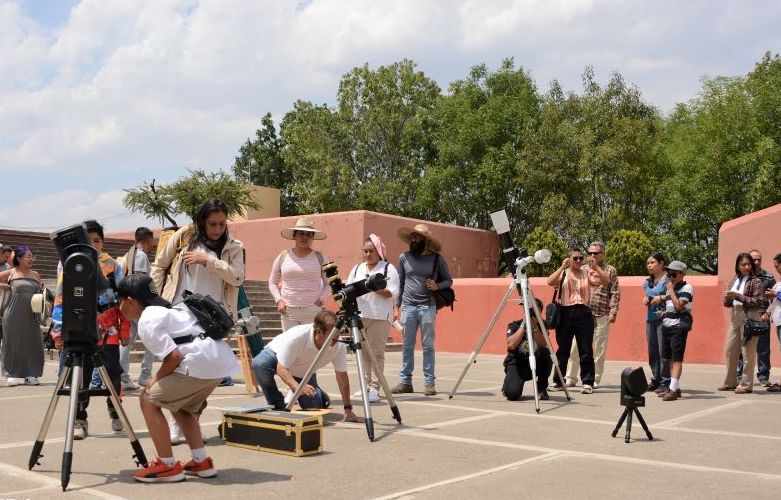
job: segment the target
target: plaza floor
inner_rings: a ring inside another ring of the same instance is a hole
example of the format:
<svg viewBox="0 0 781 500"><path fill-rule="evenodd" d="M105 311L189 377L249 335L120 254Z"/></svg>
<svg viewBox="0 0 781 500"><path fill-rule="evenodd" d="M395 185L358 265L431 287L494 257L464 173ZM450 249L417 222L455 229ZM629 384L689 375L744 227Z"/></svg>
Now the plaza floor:
<svg viewBox="0 0 781 500"><path fill-rule="evenodd" d="M651 393L641 411L655 438L650 442L636 421L629 444L624 443L623 428L615 439L610 435L623 409L619 404L619 372L630 363L608 362L601 386L593 395L582 395L577 387L571 391L572 403L561 393L551 393L551 400L541 402L541 414L536 414L531 393L518 402L507 402L501 397L502 357L483 355L472 365L453 400L448 397L469 356L462 354L437 353L437 397L422 396L421 359L418 352L414 393L396 397L404 425L395 423L385 402L372 405L377 440L370 442L363 424L339 423L341 402L334 400L336 410L326 417L323 454L297 458L221 445L217 432L221 407L252 402L241 384L216 390L202 419L202 430L220 475L212 479L192 479L176 484L138 484L130 477L134 469L128 439L111 431L103 397L90 404L90 438L75 442L71 484L64 494L60 486L60 464L64 441L67 399L61 398L44 447L41 464L28 472L27 462L54 386L56 363L48 360L41 386L0 387L0 498L189 498L449 498L629 498L749 498L755 500L781 497L781 397L756 386L754 394L742 395L714 391L723 379L723 366L686 365L682 379L683 399L664 403ZM125 408L149 459L156 456L133 393L125 396ZM396 384L401 354L388 352L385 369L389 384ZM323 369L317 378L333 398L338 393L332 369ZM189 459L186 444L173 448L178 459ZM349 369L354 392L357 386L355 361L350 359ZM360 402L352 401L359 415L364 414Z"/></svg>

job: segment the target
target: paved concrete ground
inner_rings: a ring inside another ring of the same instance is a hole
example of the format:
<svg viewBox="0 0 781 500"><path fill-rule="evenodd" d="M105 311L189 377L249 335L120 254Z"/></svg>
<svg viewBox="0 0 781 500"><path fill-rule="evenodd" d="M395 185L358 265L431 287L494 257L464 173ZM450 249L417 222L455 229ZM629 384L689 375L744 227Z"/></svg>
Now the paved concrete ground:
<svg viewBox="0 0 781 500"><path fill-rule="evenodd" d="M311 457L295 458L220 445L216 429L220 416L218 407L250 402L242 385L217 389L201 422L209 452L220 472L214 480L192 479L176 484L148 485L132 481L131 450L126 437L111 434L103 397L90 405L90 439L76 443L70 491L60 492L60 469L67 399L62 397L46 443L42 464L29 473L26 464L53 388L55 363L48 362L41 387L0 387L0 498L175 498L445 498L523 497L542 498L749 498L753 500L781 497L781 425L781 395L766 393L763 387L749 395L715 392L723 377L723 367L710 365L685 366L683 378L684 400L663 403L651 394L642 413L656 438L649 443L638 423L634 424L631 443L609 436L622 410L618 403L618 374L627 363L609 362L602 386L593 396L573 392L573 403L567 403L562 393L553 393L538 416L530 399L509 403L501 398L502 358L483 354L469 372L454 400L447 397L468 357L462 354L437 354L438 396L426 398L419 393L397 397L404 425L396 425L386 404L373 404L377 441L369 443L363 424L338 424L339 414L328 415L324 436L325 453ZM124 404L149 458L156 456L133 395ZM390 353L386 365L390 385L396 384L400 354ZM323 370L318 380L333 395L338 394L332 370ZM174 448L176 456L185 461L189 453L185 445ZM414 388L422 390L422 378L418 367ZM357 368L351 360L352 382Z"/></svg>

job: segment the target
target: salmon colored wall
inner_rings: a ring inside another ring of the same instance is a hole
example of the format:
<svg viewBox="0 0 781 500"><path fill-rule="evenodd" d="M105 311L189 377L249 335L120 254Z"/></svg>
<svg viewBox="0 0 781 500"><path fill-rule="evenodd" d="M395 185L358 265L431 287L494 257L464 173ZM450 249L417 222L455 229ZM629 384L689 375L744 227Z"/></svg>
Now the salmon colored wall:
<svg viewBox="0 0 781 500"><path fill-rule="evenodd" d="M763 268L772 274L778 279L780 277L775 272L772 260L775 255L781 252L781 204L773 206L724 223L720 228L718 252L719 272L718 276L721 286L725 288L734 275L734 264L737 254L755 249L760 250L763 255Z"/></svg>
<svg viewBox="0 0 781 500"><path fill-rule="evenodd" d="M447 309L439 311L437 321L436 347L439 351L472 353L509 285L509 279L496 278L492 279L458 279L454 285L457 296L454 312ZM727 322L721 302L721 290L716 276L691 276L686 279L693 286L695 295L693 306L694 327L688 339L685 362L723 364L723 348ZM643 296L642 283L645 277L620 277L619 281L621 290L621 299L617 322L611 325L607 358L613 360L647 362L647 350L645 336L645 308L641 303ZM505 330L508 323L521 317L521 309L517 302L518 294L514 289L511 298L517 300L508 303L483 347L481 353L501 354L505 352ZM533 294L547 305L552 297L552 288L547 285L544 278L530 278ZM775 349L772 362L777 367L781 362L781 357ZM551 332L551 341L555 349L555 332Z"/></svg>

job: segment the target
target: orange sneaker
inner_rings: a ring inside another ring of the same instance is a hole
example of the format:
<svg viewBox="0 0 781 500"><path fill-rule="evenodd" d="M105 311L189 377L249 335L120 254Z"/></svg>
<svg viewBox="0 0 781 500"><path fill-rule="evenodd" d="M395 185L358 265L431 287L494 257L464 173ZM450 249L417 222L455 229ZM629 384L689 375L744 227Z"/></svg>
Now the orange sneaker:
<svg viewBox="0 0 781 500"><path fill-rule="evenodd" d="M184 472L189 475L196 475L202 478L211 478L217 476L217 471L214 467L212 459L208 456L205 460L198 462L192 459L186 463L183 467Z"/></svg>
<svg viewBox="0 0 781 500"><path fill-rule="evenodd" d="M185 475L182 467L181 462L177 461L173 466L168 466L158 458L142 470L138 471L133 474L133 478L138 481L147 483L162 482L177 482L185 480Z"/></svg>

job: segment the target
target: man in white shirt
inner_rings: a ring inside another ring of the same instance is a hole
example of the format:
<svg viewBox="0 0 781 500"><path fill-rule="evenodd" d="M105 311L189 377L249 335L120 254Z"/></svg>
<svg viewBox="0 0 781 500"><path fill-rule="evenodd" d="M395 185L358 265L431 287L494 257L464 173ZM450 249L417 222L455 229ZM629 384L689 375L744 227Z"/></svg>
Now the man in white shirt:
<svg viewBox="0 0 781 500"><path fill-rule="evenodd" d="M224 376L234 373L239 368L233 352L225 341L199 337L204 331L193 314L183 304L173 307L158 295L150 276L137 274L123 278L116 287L120 300L120 310L126 319L138 321L139 335L146 348L162 361L157 373L151 377L139 395L141 409L159 457L144 469L133 474L134 479L144 482L172 482L184 480L184 473L213 478L216 474L212 459L207 455L196 415L204 409L207 399ZM173 457L169 426L162 412L163 407L170 411L184 434L191 451L192 459L183 465Z"/></svg>
<svg viewBox="0 0 781 500"><path fill-rule="evenodd" d="M284 410L286 405L282 394L276 386L275 374L293 391L297 390L304 375L315 359L336 322L336 315L332 311L323 310L316 315L312 324L297 325L277 336L253 359L252 368L268 404L273 405L275 410ZM350 400L350 391L346 363L346 346L335 338L315 368L315 371L331 362L335 368L336 379L344 405L344 421L358 422L359 420L353 412ZM317 384L316 373L313 373L308 383L303 389L298 401L301 408L327 408L330 403L328 396Z"/></svg>

